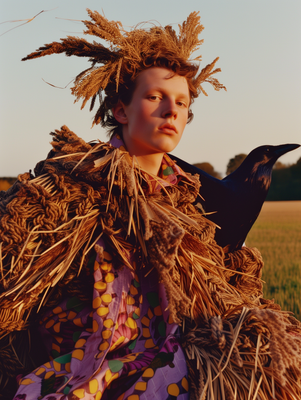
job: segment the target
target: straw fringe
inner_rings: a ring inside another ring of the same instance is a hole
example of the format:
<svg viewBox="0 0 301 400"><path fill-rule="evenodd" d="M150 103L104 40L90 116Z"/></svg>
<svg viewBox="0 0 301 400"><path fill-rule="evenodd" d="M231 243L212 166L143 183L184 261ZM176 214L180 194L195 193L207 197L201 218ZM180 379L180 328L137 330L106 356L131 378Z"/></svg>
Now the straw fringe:
<svg viewBox="0 0 301 400"><path fill-rule="evenodd" d="M60 131L54 131L54 149L46 160L37 165L34 178L29 174L23 174L11 190L7 191L0 204L0 265L1 269L0 318L0 337L14 331L25 329L48 307L58 304L63 295L63 288L69 296L75 293L85 301L90 302L92 282L87 276L86 267L90 251L102 235L126 266L133 269L129 259L132 250L141 250L142 266L149 262L150 268L155 268L166 289L170 314L173 320L183 326L183 347L187 355L191 386L191 399L281 399L286 398L290 400L301 396L301 325L271 301L263 299L261 276L263 264L258 250L244 247L233 253L227 253L214 242L214 224L204 218L193 204L199 191L199 180L193 177L194 186L184 180L157 193L147 194L148 183L145 175L127 153L103 143L87 145L65 126Z"/></svg>
<svg viewBox="0 0 301 400"><path fill-rule="evenodd" d="M299 398L301 393L300 376L300 336L297 340L285 331L277 331L284 337L283 341L290 350L289 358L285 349L281 349L279 342L276 353L272 346L273 336L268 332L269 336L260 341L261 320L266 320L266 325L270 325L267 317L272 312L274 319L274 327L282 319L274 311L255 309L249 310L244 308L241 313L225 323L221 320L224 324L223 334L226 340L224 350L219 346L218 339L212 329L214 325L206 322L201 326L189 327L186 334L183 338L183 344L188 360L188 367L193 378L192 392L192 399L208 398L212 400L221 399L259 399L263 400L274 399L280 400L284 398L291 399ZM280 369L275 375L276 367L271 368L271 364L276 362L280 350L287 363L287 369L283 372L283 376L279 376ZM203 385L204 378L213 383L218 379L220 383L217 388L212 392L212 385ZM248 352L243 351L245 346L242 338L247 338L253 342ZM197 368L203 373L201 380L197 386ZM257 348L254 346L257 339Z"/></svg>

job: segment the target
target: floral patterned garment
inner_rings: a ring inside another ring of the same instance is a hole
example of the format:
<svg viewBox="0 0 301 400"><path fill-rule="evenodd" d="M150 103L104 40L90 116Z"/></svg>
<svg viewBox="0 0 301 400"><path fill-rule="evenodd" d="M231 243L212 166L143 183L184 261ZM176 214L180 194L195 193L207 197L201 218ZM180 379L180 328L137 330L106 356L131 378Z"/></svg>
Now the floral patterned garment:
<svg viewBox="0 0 301 400"><path fill-rule="evenodd" d="M76 400L80 399L91 400L135 400L154 399L171 400L175 399L184 400L189 399L188 373L184 353L178 341L179 327L172 321L167 308L168 304L163 285L158 282L158 275L156 269L137 268L135 273L123 265L112 256L104 241L100 239L97 244L105 249L102 263L96 254L90 260L94 274L93 302L90 308L77 298L67 298L58 306L46 314L40 324L40 330L51 360L19 380L19 389L13 400L50 400L63 399ZM187 175L177 167L169 157L165 155L161 169L161 178L165 185L173 184ZM117 139L113 145L118 148L123 145L121 140ZM132 255L131 263L135 267L138 260ZM153 191L159 189L152 186Z"/></svg>

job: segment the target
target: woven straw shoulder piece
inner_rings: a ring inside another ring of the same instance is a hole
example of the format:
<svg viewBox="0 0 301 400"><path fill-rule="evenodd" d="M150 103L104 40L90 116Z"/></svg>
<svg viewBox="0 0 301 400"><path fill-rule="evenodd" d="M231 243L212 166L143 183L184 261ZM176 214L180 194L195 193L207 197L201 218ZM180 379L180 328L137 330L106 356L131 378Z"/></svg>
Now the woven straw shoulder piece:
<svg viewBox="0 0 301 400"><path fill-rule="evenodd" d="M171 316L182 328L182 345L186 352L191 384L191 398L204 398L205 394L211 399L298 399L301 395L301 324L271 301L264 300L262 294L261 272L263 264L258 250L245 247L234 253L227 253L214 242L215 226L202 215L194 205L201 184L197 176L149 195L144 188L145 176L128 153L104 143L87 144L65 126L53 133L53 149L46 160L37 164L34 177L29 174L20 175L16 184L3 195L0 204L0 257L1 261L0 328L2 337L10 337L0 351L3 357L7 357L7 348L13 345L14 332L28 329L33 320L41 315L45 307L54 305L60 301L64 288L74 288L74 282L89 285L83 278L88 256L101 235L119 255L125 267L133 268L129 261L129 254L133 248L139 249L142 256L141 267L146 263L157 269L159 278L165 285Z"/></svg>

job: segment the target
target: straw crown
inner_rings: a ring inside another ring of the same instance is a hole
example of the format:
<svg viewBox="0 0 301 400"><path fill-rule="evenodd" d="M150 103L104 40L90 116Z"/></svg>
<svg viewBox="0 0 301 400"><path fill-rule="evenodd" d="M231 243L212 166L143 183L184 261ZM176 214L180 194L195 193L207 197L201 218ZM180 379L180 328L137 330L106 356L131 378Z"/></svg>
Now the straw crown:
<svg viewBox="0 0 301 400"><path fill-rule="evenodd" d="M130 76L131 81L143 70L152 66L153 60L160 58L171 60L177 59L186 64L193 65L191 61L201 61L201 55L190 61L191 54L199 48L203 41L198 38L204 28L200 23L200 17L197 12L192 12L179 28L179 34L169 25L164 27L154 25L148 30L139 28L139 25L126 32L120 21L109 21L97 12L87 9L91 21L86 20L82 21L86 27L84 34L96 36L109 43L108 47L96 42L91 43L86 40L71 36L61 40L61 42L53 42L42 47L27 56L23 60L36 58L55 53L64 53L68 56L75 55L81 57L89 57L92 66L78 74L71 90L77 101L82 98L82 109L91 98L90 110L93 109L96 98L99 94L101 106L105 98L100 94L103 90L106 96L110 96L112 89L112 83L116 95L120 86L124 84L126 77ZM195 75L193 79L193 85L196 91L195 97L201 92L207 95L202 86L202 82L208 82L212 84L215 90L225 89L226 88L211 76L220 71L220 68L214 69L217 58L196 76L199 67L195 67ZM99 123L101 118L98 110L94 118L94 123Z"/></svg>

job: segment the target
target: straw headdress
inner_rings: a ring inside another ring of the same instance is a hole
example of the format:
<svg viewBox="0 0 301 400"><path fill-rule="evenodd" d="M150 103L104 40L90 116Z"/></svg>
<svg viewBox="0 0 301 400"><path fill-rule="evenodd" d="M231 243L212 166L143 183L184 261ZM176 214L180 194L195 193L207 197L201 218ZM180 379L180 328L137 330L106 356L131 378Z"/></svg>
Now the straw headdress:
<svg viewBox="0 0 301 400"><path fill-rule="evenodd" d="M179 28L179 34L169 25L164 27L154 25L148 30L136 27L128 31L125 30L120 22L109 21L97 12L86 9L92 21L82 20L86 27L84 34L93 35L109 43L108 47L94 41L92 43L74 36L69 36L59 42L53 42L42 47L27 56L23 60L36 58L55 53L64 53L68 56L75 55L81 57L89 57L92 66L77 75L71 90L77 101L82 98L82 109L91 98L90 110L92 110L97 96L99 95L100 106L95 115L93 124L99 124L113 104L112 100L124 85L127 89L128 82L133 80L142 70L157 65L157 60L162 59L173 64L171 68L177 72L177 67L190 69L190 75L193 92L192 97L197 97L200 92L206 93L202 87L202 82L210 82L216 91L225 88L213 75L221 70L219 68L215 69L217 58L198 73L198 67L192 61L199 62L202 56L190 60L191 54L199 48L203 41L198 38L203 29L198 12L192 12ZM105 96L101 96L104 91Z"/></svg>

